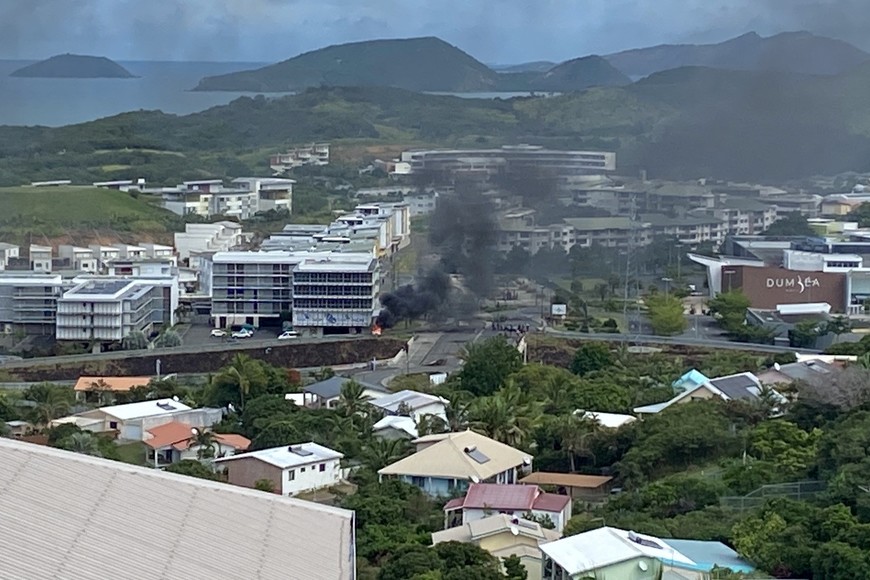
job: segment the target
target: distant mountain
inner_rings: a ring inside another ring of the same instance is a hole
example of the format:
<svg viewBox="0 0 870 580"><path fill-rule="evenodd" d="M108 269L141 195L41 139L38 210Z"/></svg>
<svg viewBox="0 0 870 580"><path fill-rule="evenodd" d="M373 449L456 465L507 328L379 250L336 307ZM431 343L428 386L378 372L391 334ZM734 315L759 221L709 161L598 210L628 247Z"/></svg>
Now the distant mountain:
<svg viewBox="0 0 870 580"><path fill-rule="evenodd" d="M461 50L437 38L426 37L406 39L376 40L337 45L305 53L285 61L258 69L203 78L194 90L211 91L292 92L320 86L386 86L418 91L466 92L492 90L497 82L496 73Z"/></svg>
<svg viewBox="0 0 870 580"><path fill-rule="evenodd" d="M550 69L537 81L540 90L548 89L558 91L573 90L571 91L582 90L595 86L617 86L631 84L630 78L624 74L605 59L596 55L592 55L566 61Z"/></svg>
<svg viewBox="0 0 870 580"><path fill-rule="evenodd" d="M490 65L490 68L500 73L512 73L535 72L546 72L558 64L550 61L535 61L531 62L509 65Z"/></svg>
<svg viewBox="0 0 870 580"><path fill-rule="evenodd" d="M722 69L776 71L823 75L835 75L849 70L870 59L869 54L843 41L814 35L808 32L788 32L765 38L751 32L721 43L700 45L666 45L630 50L609 55L605 57L610 63L625 74L635 78L666 70L687 66L702 66Z"/></svg>
<svg viewBox="0 0 870 580"><path fill-rule="evenodd" d="M114 61L104 57L68 54L52 56L45 60L34 63L14 71L10 76L15 77L40 78L135 78L135 76Z"/></svg>

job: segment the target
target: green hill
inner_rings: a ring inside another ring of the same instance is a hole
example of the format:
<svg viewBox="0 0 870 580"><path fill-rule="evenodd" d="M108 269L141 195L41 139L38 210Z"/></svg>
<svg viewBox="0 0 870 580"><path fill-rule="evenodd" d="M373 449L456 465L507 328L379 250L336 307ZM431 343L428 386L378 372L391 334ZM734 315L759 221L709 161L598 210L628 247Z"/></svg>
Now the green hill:
<svg viewBox="0 0 870 580"><path fill-rule="evenodd" d="M0 216L0 232L31 230L36 233L52 236L67 230L75 230L95 228L110 228L116 231L162 232L167 231L167 224L176 221L177 216L168 211L154 205L142 197L133 197L127 193L109 189L73 186L43 187L0 187L0 207L4 208Z"/></svg>
<svg viewBox="0 0 870 580"><path fill-rule="evenodd" d="M0 127L0 183L20 183L25 180L99 177L91 170L112 164L136 166L136 174L151 182L209 176L236 176L256 170L237 161L242 158L259 164L269 152L294 144L328 139L340 147L342 140L373 145L486 147L515 143L535 143L557 148L616 150L620 172L628 175L645 168L651 177L781 181L823 174L870 170L870 63L837 76L826 77L800 74L687 67L659 73L624 87L599 87L548 98L472 99L427 94L386 87L339 87L310 89L293 96L272 99L243 97L229 104L192 115L177 116L154 112L133 112L88 123L54 129ZM180 155L162 155L145 150L180 152Z"/></svg>
<svg viewBox="0 0 870 580"><path fill-rule="evenodd" d="M461 50L436 37L366 41L331 46L299 55L293 58L259 69L203 78L194 90L211 91L292 92L320 86L388 86L418 91L466 92L491 90L496 84L496 73Z"/></svg>
<svg viewBox="0 0 870 580"><path fill-rule="evenodd" d="M18 69L11 73L11 77L46 78L136 78L130 72L120 65L105 57L68 54L52 56L51 58Z"/></svg>
<svg viewBox="0 0 870 580"><path fill-rule="evenodd" d="M660 71L689 66L701 66L735 70L774 71L824 75L835 75L845 72L870 59L869 54L843 41L814 35L807 32L787 32L764 38L753 32L720 43L700 45L662 45L619 52L604 57L613 65L627 75L634 77L646 76Z"/></svg>
<svg viewBox="0 0 870 580"><path fill-rule="evenodd" d="M630 84L631 80L601 56L593 55L567 61L555 66L542 75L535 83L539 90L552 90L556 91L577 90L583 90L595 86L617 86Z"/></svg>

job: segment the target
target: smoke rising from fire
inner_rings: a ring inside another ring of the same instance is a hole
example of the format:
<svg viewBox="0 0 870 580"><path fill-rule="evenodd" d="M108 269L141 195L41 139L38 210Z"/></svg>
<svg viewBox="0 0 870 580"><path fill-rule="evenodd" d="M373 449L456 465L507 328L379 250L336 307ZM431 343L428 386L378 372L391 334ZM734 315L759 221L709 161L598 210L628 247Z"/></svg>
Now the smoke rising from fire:
<svg viewBox="0 0 870 580"><path fill-rule="evenodd" d="M381 328L389 328L395 326L399 321L418 319L438 311L446 302L449 296L450 286L450 278L445 272L436 269L429 272L425 275L415 284L401 286L393 292L384 294L380 299L382 308L376 320L376 324Z"/></svg>

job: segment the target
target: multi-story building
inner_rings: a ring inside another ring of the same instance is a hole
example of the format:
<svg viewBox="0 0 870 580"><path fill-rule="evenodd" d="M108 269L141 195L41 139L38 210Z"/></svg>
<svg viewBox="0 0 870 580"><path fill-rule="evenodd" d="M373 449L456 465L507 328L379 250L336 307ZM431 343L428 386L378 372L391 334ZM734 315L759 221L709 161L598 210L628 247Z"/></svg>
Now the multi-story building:
<svg viewBox="0 0 870 580"><path fill-rule="evenodd" d="M507 173L532 171L541 172L564 180L571 176L612 171L616 170L616 153L610 152L549 150L541 146L525 145L503 146L499 149L410 151L402 153L401 161L409 163L412 174L428 174L436 183L450 184L457 174L472 174L487 180Z"/></svg>
<svg viewBox="0 0 870 580"><path fill-rule="evenodd" d="M551 249L555 247L559 247L568 252L576 241L573 227L565 223L546 226L535 226L535 211L530 209L518 209L504 214L499 221L498 249L503 252L508 252L514 247L519 247L531 254L535 254L542 249Z"/></svg>
<svg viewBox="0 0 870 580"><path fill-rule="evenodd" d="M105 273L107 270L109 262L120 257L120 251L117 247L100 245L90 245L89 247L91 250L94 257L98 260L98 264L100 271Z"/></svg>
<svg viewBox="0 0 870 580"><path fill-rule="evenodd" d="M245 240L241 225L230 220L206 224L185 224L185 232L175 232L174 237L174 243L179 260L183 261L191 259L191 253L203 253L229 251L240 247Z"/></svg>
<svg viewBox="0 0 870 580"><path fill-rule="evenodd" d="M0 242L0 271L5 270L9 265L10 261L19 257L19 247L16 245L3 242Z"/></svg>
<svg viewBox="0 0 870 580"><path fill-rule="evenodd" d="M80 247L69 245L59 245L58 252L59 257L69 262L69 267L74 270L82 272L97 273L100 267L100 262L91 248Z"/></svg>
<svg viewBox="0 0 870 580"><path fill-rule="evenodd" d="M649 225L642 222L625 217L606 217L604 218L569 218L564 220L573 230L574 244L584 247L595 245L610 248L628 249L645 246L652 242L653 232Z"/></svg>
<svg viewBox="0 0 870 580"><path fill-rule="evenodd" d="M54 331L57 301L62 291L62 277L58 274L8 271L0 274L0 330L6 334L21 330L27 334L42 335L51 335Z"/></svg>
<svg viewBox="0 0 870 580"><path fill-rule="evenodd" d="M112 260L107 264L108 275L115 277L122 277L126 276L138 278L166 277L177 275L177 263L174 256L160 258L148 258L136 259L120 258Z"/></svg>
<svg viewBox="0 0 870 580"><path fill-rule="evenodd" d="M776 206L765 203L752 199L743 199L736 198L716 201L711 208L694 210L690 213L695 216L704 215L715 217L725 223L729 233L735 235L749 235L760 234L772 225L778 218Z"/></svg>
<svg viewBox="0 0 870 580"><path fill-rule="evenodd" d="M140 243L139 246L145 250L145 257L153 259L174 258L175 252L174 247L159 244L149 243Z"/></svg>
<svg viewBox="0 0 870 580"><path fill-rule="evenodd" d="M717 245L723 242L728 233L727 225L721 220L711 216L702 216L671 217L660 214L642 214L639 219L645 225L651 229L653 236L675 238L681 243L691 247L706 242L712 242Z"/></svg>
<svg viewBox="0 0 870 580"><path fill-rule="evenodd" d="M31 245L29 247L29 255L30 269L36 272L51 272L53 268L52 262L53 254L53 250L51 246Z"/></svg>
<svg viewBox="0 0 870 580"><path fill-rule="evenodd" d="M178 306L178 288L177 277L148 279L118 278L103 278L86 280L67 291L57 300L57 314L55 327L57 340L81 341L118 342L135 330L146 333L163 324L175 324L175 312Z"/></svg>
<svg viewBox="0 0 870 580"><path fill-rule="evenodd" d="M256 211L261 212L273 210L292 213L292 205L293 185L297 182L291 179L251 177L235 178L232 183L250 192L256 199Z"/></svg>
<svg viewBox="0 0 870 580"><path fill-rule="evenodd" d="M361 332L369 327L376 312L380 281L379 262L371 253L263 251L257 252L219 252L212 257L211 272L212 314L216 327L221 328L232 324L280 325L282 319L292 315L293 325L310 335Z"/></svg>
<svg viewBox="0 0 870 580"><path fill-rule="evenodd" d="M330 145L327 143L316 143L307 146L291 149L285 153L270 156L269 163L272 170L276 175L280 175L295 168L307 165L324 166L329 164L330 152Z"/></svg>
<svg viewBox="0 0 870 580"><path fill-rule="evenodd" d="M118 258L135 259L142 259L148 256L145 248L137 245L118 243L113 246L118 249Z"/></svg>

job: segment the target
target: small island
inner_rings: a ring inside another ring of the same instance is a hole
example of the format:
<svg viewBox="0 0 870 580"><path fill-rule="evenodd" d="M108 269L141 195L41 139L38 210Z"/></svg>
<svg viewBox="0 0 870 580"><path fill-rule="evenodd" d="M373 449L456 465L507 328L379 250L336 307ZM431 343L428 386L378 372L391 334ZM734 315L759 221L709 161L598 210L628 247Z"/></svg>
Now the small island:
<svg viewBox="0 0 870 580"><path fill-rule="evenodd" d="M133 74L117 63L105 57L68 54L52 56L45 60L28 65L11 73L11 77L36 78L76 78L81 79L104 78L137 78Z"/></svg>

